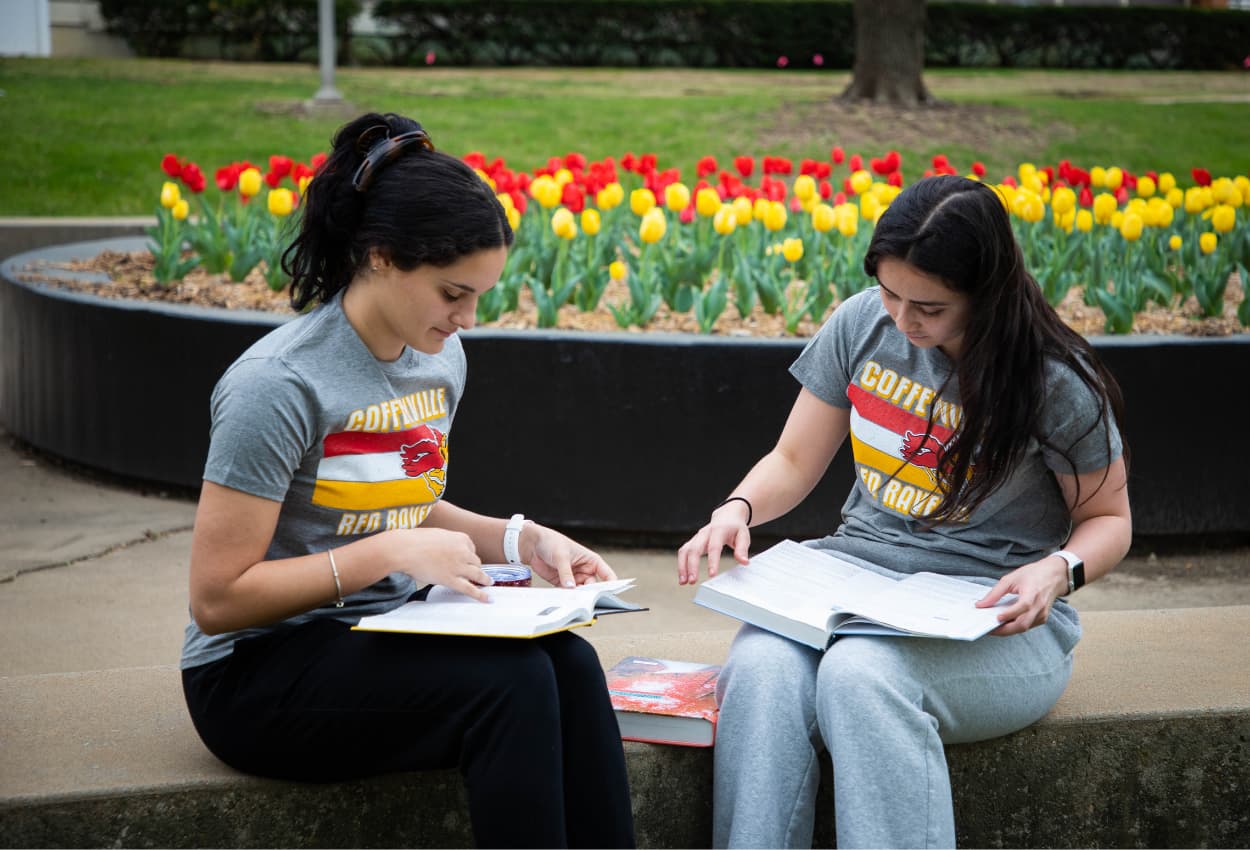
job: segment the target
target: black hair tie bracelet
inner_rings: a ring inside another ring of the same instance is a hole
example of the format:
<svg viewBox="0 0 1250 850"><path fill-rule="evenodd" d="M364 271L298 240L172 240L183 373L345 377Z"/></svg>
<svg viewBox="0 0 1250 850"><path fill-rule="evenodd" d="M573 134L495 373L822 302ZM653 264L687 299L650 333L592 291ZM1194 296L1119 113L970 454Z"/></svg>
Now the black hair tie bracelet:
<svg viewBox="0 0 1250 850"><path fill-rule="evenodd" d="M739 496L732 496L712 508L712 512L734 501L742 501L747 507L748 512L746 524L749 528L751 524L753 513L752 505L745 497Z"/></svg>

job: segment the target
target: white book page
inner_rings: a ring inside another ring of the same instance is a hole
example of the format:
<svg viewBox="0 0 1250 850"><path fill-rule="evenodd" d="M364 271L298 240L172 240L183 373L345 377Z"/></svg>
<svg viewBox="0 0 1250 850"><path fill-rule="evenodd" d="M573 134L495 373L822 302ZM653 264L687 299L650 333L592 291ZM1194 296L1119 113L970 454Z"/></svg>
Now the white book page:
<svg viewBox="0 0 1250 850"><path fill-rule="evenodd" d="M996 606L989 608L976 608L975 603L989 592L989 587L946 576L927 572L913 575L899 582L892 582L889 594L866 600L856 606L854 613L909 631L965 639L977 637L998 626L997 616L1003 608L1016 598L1011 593Z"/></svg>
<svg viewBox="0 0 1250 850"><path fill-rule="evenodd" d="M751 558L747 565L738 567L707 581L705 585L755 606L780 613L791 619L824 628L833 609L845 608L896 584L891 580L859 567L792 541L784 541Z"/></svg>
<svg viewBox="0 0 1250 850"><path fill-rule="evenodd" d="M431 588L424 603L409 603L414 604L459 604L486 605L536 613L550 606L583 608L589 611L594 609L597 598L628 589L634 585L635 579L619 579L614 581L594 583L573 588L539 587L513 587L505 586L484 588L490 603L483 603L459 592L437 585Z"/></svg>

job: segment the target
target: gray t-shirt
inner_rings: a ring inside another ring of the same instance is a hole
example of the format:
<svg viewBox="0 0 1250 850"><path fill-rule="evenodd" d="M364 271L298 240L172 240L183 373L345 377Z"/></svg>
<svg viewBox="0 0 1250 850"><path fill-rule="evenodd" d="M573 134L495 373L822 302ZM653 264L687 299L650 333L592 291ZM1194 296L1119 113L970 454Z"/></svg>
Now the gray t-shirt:
<svg viewBox="0 0 1250 850"><path fill-rule="evenodd" d="M895 326L882 304L877 286L851 297L835 311L790 369L805 388L830 405L850 409L850 443L857 477L842 510L842 523L833 535L808 543L900 573L927 571L994 581L1010 570L1059 549L1071 532L1071 520L1054 473L1074 473L1064 456L1032 439L1020 465L1005 483L964 520L926 528L924 517L939 505L934 474L937 458L959 423L962 412L953 364L938 348L922 349L911 345ZM1090 431L1099 414L1099 400L1068 366L1050 361L1038 430L1053 445L1064 449L1079 474L1105 468L1121 454L1120 434L1105 417ZM934 425L926 437L930 414Z"/></svg>
<svg viewBox="0 0 1250 850"><path fill-rule="evenodd" d="M406 349L394 363L375 359L345 317L340 296L269 333L250 348L227 370L213 391L211 441L204 477L208 481L283 504L266 559L280 559L325 551L381 530L417 527L440 498L447 484L447 436L466 381L466 364L459 337L451 337L437 356ZM396 608L417 589L409 575L397 573L346 597L344 608L327 605L273 625L207 637L192 620L187 627L181 662L184 670L227 656L236 641L280 627L327 616L354 623L362 616ZM334 582L326 557L327 589Z"/></svg>

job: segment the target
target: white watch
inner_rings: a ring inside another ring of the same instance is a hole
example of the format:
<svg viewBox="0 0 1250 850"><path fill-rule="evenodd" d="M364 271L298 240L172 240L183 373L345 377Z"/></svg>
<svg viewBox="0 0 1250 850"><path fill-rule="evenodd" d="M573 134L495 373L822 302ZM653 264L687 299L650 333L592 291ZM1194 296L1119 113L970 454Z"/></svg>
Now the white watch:
<svg viewBox="0 0 1250 850"><path fill-rule="evenodd" d="M1068 588L1067 593L1070 595L1085 584L1085 568L1083 559L1075 553L1068 550L1058 550L1051 555L1061 557L1067 564Z"/></svg>
<svg viewBox="0 0 1250 850"><path fill-rule="evenodd" d="M506 526L503 539L503 550L507 563L514 565L522 565L519 547L519 541L522 527L525 521L524 514L517 513L512 516Z"/></svg>

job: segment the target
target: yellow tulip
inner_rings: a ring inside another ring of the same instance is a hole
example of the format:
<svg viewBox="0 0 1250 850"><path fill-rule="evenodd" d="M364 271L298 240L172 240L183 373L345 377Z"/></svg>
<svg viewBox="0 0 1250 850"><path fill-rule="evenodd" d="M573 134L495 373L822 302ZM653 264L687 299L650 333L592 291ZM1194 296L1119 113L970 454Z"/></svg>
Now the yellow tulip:
<svg viewBox="0 0 1250 850"><path fill-rule="evenodd" d="M788 217L785 206L782 202L771 202L764 216L763 223L766 229L771 232L777 232L784 228Z"/></svg>
<svg viewBox="0 0 1250 850"><path fill-rule="evenodd" d="M1110 167L1106 173L1106 187L1114 191L1119 189L1123 182L1123 171L1118 167Z"/></svg>
<svg viewBox="0 0 1250 850"><path fill-rule="evenodd" d="M860 213L865 221L875 221L882 207L881 203L876 195L871 193L866 193L860 196Z"/></svg>
<svg viewBox="0 0 1250 850"><path fill-rule="evenodd" d="M562 188L551 175L540 175L531 182L529 189L531 196L535 198L544 209L552 209L560 204L562 196Z"/></svg>
<svg viewBox="0 0 1250 850"><path fill-rule="evenodd" d="M1143 176L1138 179L1137 188L1137 192L1140 197L1149 198L1155 195L1157 188L1155 180L1148 176Z"/></svg>
<svg viewBox="0 0 1250 850"><path fill-rule="evenodd" d="M474 168L474 171L481 180L491 187L492 191L496 189L496 182L485 172L479 168Z"/></svg>
<svg viewBox="0 0 1250 850"><path fill-rule="evenodd" d="M804 251L804 246L801 238L789 238L783 241L781 250L785 260L791 263L796 263L802 258Z"/></svg>
<svg viewBox="0 0 1250 850"><path fill-rule="evenodd" d="M565 239L571 239L575 237L577 233L577 228L573 212L566 207L559 207L552 216L550 225L554 233L558 236Z"/></svg>
<svg viewBox="0 0 1250 850"><path fill-rule="evenodd" d="M1211 219L1212 226L1217 233L1223 234L1232 231L1236 222L1236 211L1232 206L1225 204L1219 204L1214 209Z"/></svg>
<svg viewBox="0 0 1250 850"><path fill-rule="evenodd" d="M861 169L853 173L850 178L852 190L857 194L863 194L873 183L871 175L868 171Z"/></svg>
<svg viewBox="0 0 1250 850"><path fill-rule="evenodd" d="M1023 188L1017 195L1012 211L1019 217L1028 222L1035 223L1041 220L1044 216L1044 204L1039 194Z"/></svg>
<svg viewBox="0 0 1250 850"><path fill-rule="evenodd" d="M1234 180L1234 184L1244 204L1246 198L1250 198L1250 178L1243 175L1238 175Z"/></svg>
<svg viewBox="0 0 1250 850"><path fill-rule="evenodd" d="M1206 198L1202 187L1191 187L1185 191L1184 200L1184 206L1187 213L1194 214L1201 213L1207 206Z"/></svg>
<svg viewBox="0 0 1250 850"><path fill-rule="evenodd" d="M180 190L177 183L167 181L163 183L160 195L160 202L161 206L167 209L172 209L176 203L180 200Z"/></svg>
<svg viewBox="0 0 1250 850"><path fill-rule="evenodd" d="M1212 196L1216 203L1222 204L1226 203L1234 190L1235 186L1232 180L1226 177L1220 177L1213 181L1210 187Z"/></svg>
<svg viewBox="0 0 1250 850"><path fill-rule="evenodd" d="M833 229L836 225L836 215L833 207L827 204L821 203L816 206L811 212L813 228L818 232L827 232Z"/></svg>
<svg viewBox="0 0 1250 850"><path fill-rule="evenodd" d="M1178 187L1174 186L1166 191L1166 199L1168 204L1175 209L1180 208L1183 204L1184 196L1183 191Z"/></svg>
<svg viewBox="0 0 1250 850"><path fill-rule="evenodd" d="M1169 172L1165 172L1159 175L1158 182L1158 187L1159 191L1165 194L1169 193L1172 189L1176 188L1176 178Z"/></svg>
<svg viewBox="0 0 1250 850"><path fill-rule="evenodd" d="M512 230L515 231L519 228L521 220L521 213L514 207L507 210L506 213L509 224Z"/></svg>
<svg viewBox="0 0 1250 850"><path fill-rule="evenodd" d="M171 210L172 217L176 220L181 221L185 220L189 213L189 207L188 202L184 199L180 198L174 205Z"/></svg>
<svg viewBox="0 0 1250 850"><path fill-rule="evenodd" d="M557 170L553 176L556 182L561 188L574 180L572 173L568 168L562 168Z"/></svg>
<svg viewBox="0 0 1250 850"><path fill-rule="evenodd" d="M1169 247L1174 251L1179 251L1183 244L1182 236L1174 234L1169 238Z"/></svg>
<svg viewBox="0 0 1250 850"><path fill-rule="evenodd" d="M1089 232L1092 228L1094 220L1093 215L1088 209L1081 209L1076 212L1075 223L1076 229L1082 232Z"/></svg>
<svg viewBox="0 0 1250 850"><path fill-rule="evenodd" d="M633 212L640 217L644 216L656 206L656 199L651 190L644 188L639 188L632 191L630 197L630 205Z"/></svg>
<svg viewBox="0 0 1250 850"><path fill-rule="evenodd" d="M754 219L763 222L767 215L773 203L766 198L758 198L753 202L752 213Z"/></svg>
<svg viewBox="0 0 1250 850"><path fill-rule="evenodd" d="M798 197L801 201L805 201L817 194L817 187L814 178L807 174L803 174L796 178L792 188L794 195Z"/></svg>
<svg viewBox="0 0 1250 850"><path fill-rule="evenodd" d="M662 210L654 207L643 215L640 225L639 236L644 243L653 244L662 239L666 232L667 222ZM638 192L647 190L634 190Z"/></svg>
<svg viewBox="0 0 1250 850"><path fill-rule="evenodd" d="M1174 210L1166 201L1155 196L1150 198L1142 218L1148 226L1161 227L1168 227L1172 222L1174 215Z"/></svg>
<svg viewBox="0 0 1250 850"><path fill-rule="evenodd" d="M1246 195L1239 188L1235 188L1230 194L1226 203L1235 208L1241 208L1244 204Z"/></svg>
<svg viewBox="0 0 1250 850"><path fill-rule="evenodd" d="M713 219L713 225L716 232L721 235L728 235L733 233L737 226L737 217L733 206L727 205L722 205L715 213Z"/></svg>
<svg viewBox="0 0 1250 850"><path fill-rule="evenodd" d="M1095 166L1090 169L1090 184L1092 188L1105 188L1107 185L1107 170L1100 166Z"/></svg>
<svg viewBox="0 0 1250 850"><path fill-rule="evenodd" d="M732 207L734 211L738 226L747 226L752 222L754 215L754 209L751 200L745 197L740 196L733 201Z"/></svg>
<svg viewBox="0 0 1250 850"><path fill-rule="evenodd" d="M510 194L506 193L496 193L496 198L504 209L505 212L511 209L515 206Z"/></svg>
<svg viewBox="0 0 1250 850"><path fill-rule="evenodd" d="M606 185L596 193L596 204L601 210L606 211L614 208L624 201L624 190L620 183L615 181Z"/></svg>
<svg viewBox="0 0 1250 850"><path fill-rule="evenodd" d="M609 264L609 274L611 279L618 282L625 280L628 270L626 265L623 261L617 260Z"/></svg>
<svg viewBox="0 0 1250 850"><path fill-rule="evenodd" d="M1215 233L1205 232L1199 236L1199 246L1203 254L1209 255L1215 251L1218 245L1218 238Z"/></svg>
<svg viewBox="0 0 1250 850"><path fill-rule="evenodd" d="M1118 210L1113 213L1109 222L1108 223L1111 227L1118 231L1121 227L1125 217L1125 215L1122 211Z"/></svg>
<svg viewBox="0 0 1250 850"><path fill-rule="evenodd" d="M1129 213L1124 216L1119 229L1122 237L1127 241L1134 242L1141 238L1144 224L1142 217L1135 213Z"/></svg>
<svg viewBox="0 0 1250 850"><path fill-rule="evenodd" d="M700 216L707 217L713 217L722 205L720 197L716 190L709 188L703 188L698 191L695 198L696 210Z"/></svg>
<svg viewBox="0 0 1250 850"><path fill-rule="evenodd" d="M835 208L835 214L837 218L837 227L841 235L847 238L851 238L857 235L859 219L859 207L851 202L847 202Z"/></svg>
<svg viewBox="0 0 1250 850"><path fill-rule="evenodd" d="M1055 224L1059 227L1066 233L1070 233L1073 229L1076 213L1075 209L1071 209L1066 212L1055 216Z"/></svg>
<svg viewBox="0 0 1250 850"><path fill-rule="evenodd" d="M313 179L313 175L306 175L299 178L298 185L298 191L301 196L306 196L308 188Z"/></svg>
<svg viewBox="0 0 1250 850"><path fill-rule="evenodd" d="M598 234L601 228L601 217L597 210L588 208L583 210L581 217L581 229L589 236L593 236Z"/></svg>
<svg viewBox="0 0 1250 850"><path fill-rule="evenodd" d="M1074 209L1076 204L1076 193L1071 189L1067 187L1056 188L1051 197L1051 203L1052 209L1056 216L1062 216Z"/></svg>
<svg viewBox="0 0 1250 850"><path fill-rule="evenodd" d="M1017 174L1020 182L1023 183L1035 177L1038 173L1035 164L1028 162L1023 162L1018 165Z"/></svg>
<svg viewBox="0 0 1250 850"><path fill-rule="evenodd" d="M1034 173L1027 178L1021 181L1021 188L1039 196L1039 200L1044 192L1043 183L1041 179L1041 174Z"/></svg>
<svg viewBox="0 0 1250 850"><path fill-rule="evenodd" d="M686 208L689 204L691 199L690 189L680 182L676 182L669 185L665 188L665 204L667 208L675 212L680 212Z"/></svg>
<svg viewBox="0 0 1250 850"><path fill-rule="evenodd" d="M241 195L245 197L250 198L259 193L263 181L260 171L255 168L248 168L240 174L238 182L238 189Z"/></svg>
<svg viewBox="0 0 1250 850"><path fill-rule="evenodd" d="M267 204L269 212L273 215L279 217L284 217L290 214L294 208L294 196L290 189L283 188L276 188L269 191L267 199Z"/></svg>
<svg viewBox="0 0 1250 850"><path fill-rule="evenodd" d="M1118 209L1117 201L1113 195L1106 193L1101 193L1094 198L1093 211L1095 220L1100 224L1107 224Z"/></svg>

